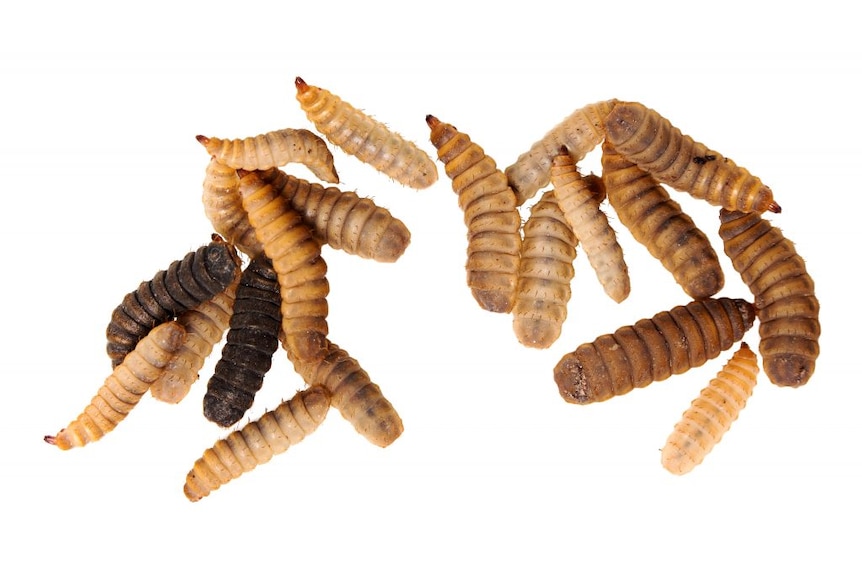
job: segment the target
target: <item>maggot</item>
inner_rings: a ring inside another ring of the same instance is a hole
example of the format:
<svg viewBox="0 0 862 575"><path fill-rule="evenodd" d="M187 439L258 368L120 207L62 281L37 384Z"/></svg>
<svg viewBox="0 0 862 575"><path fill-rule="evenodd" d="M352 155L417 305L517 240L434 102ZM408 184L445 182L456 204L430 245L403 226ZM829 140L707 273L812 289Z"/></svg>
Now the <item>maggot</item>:
<svg viewBox="0 0 862 575"><path fill-rule="evenodd" d="M203 185L202 201L205 213L215 231L238 249L252 258L262 253L263 249L242 205L242 200L239 194L239 177L235 168L231 168L212 158L208 164Z"/></svg>

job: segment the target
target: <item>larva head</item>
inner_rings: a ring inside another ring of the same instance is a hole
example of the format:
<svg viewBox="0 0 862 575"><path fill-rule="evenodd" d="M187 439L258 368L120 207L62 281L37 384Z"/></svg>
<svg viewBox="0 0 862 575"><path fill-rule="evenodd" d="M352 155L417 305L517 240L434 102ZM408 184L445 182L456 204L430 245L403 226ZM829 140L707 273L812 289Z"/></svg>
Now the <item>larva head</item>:
<svg viewBox="0 0 862 575"><path fill-rule="evenodd" d="M427 124L431 130L430 139L431 143L438 149L453 137L457 133L457 129L450 124L442 122L434 116L429 114L425 119Z"/></svg>
<svg viewBox="0 0 862 575"><path fill-rule="evenodd" d="M310 89L309 85L300 77L298 75L295 79L295 84L298 94L302 94L306 92Z"/></svg>

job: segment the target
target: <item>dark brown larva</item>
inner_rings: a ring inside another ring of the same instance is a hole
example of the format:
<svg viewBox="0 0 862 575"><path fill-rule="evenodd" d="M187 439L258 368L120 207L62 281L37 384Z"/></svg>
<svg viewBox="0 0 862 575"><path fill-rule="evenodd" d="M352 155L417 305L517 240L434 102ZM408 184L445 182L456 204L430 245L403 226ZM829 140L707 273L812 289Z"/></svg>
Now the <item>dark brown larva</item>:
<svg viewBox="0 0 862 575"><path fill-rule="evenodd" d="M235 169L226 166L213 158L208 165L203 186L202 200L206 215L212 224L215 231L241 251L253 258L264 251L262 247L242 205L242 200L239 194L239 177Z"/></svg>
<svg viewBox="0 0 862 575"><path fill-rule="evenodd" d="M805 384L813 374L820 350L818 342L821 330L819 319L819 302L814 293L814 283L807 271L804 260L798 255L792 242L784 237L781 231L756 214L745 214L723 210L720 214L721 224L718 232L724 242L724 250L755 297L761 339L759 349L765 373L772 383L782 386L797 387Z"/></svg>
<svg viewBox="0 0 862 575"><path fill-rule="evenodd" d="M755 315L754 306L742 299L718 298L692 302L685 306L678 306L667 312L662 312L649 319L643 319L631 326L622 327L612 334L601 336L592 342L583 344L573 352L564 355L555 368L554 375L560 394L567 402L581 404L603 401L613 397L687 371L714 358L740 340L753 323Z"/></svg>

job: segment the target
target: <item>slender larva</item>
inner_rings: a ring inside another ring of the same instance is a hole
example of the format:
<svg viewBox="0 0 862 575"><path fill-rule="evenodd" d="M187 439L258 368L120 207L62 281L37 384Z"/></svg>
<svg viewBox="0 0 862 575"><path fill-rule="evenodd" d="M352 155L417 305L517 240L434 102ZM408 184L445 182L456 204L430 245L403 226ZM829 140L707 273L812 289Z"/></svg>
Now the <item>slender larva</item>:
<svg viewBox="0 0 862 575"><path fill-rule="evenodd" d="M692 403L675 427L662 450L661 461L664 468L677 476L687 473L700 464L706 456L721 440L746 404L753 391L758 373L757 358L753 351L743 342L740 348L716 376Z"/></svg>
<svg viewBox="0 0 862 575"><path fill-rule="evenodd" d="M339 183L339 178L335 169L332 155L324 140L308 130L287 128L241 139L222 139L197 135L196 139L202 144L210 155L222 163L234 169L255 170L262 170L285 165L289 163L302 163L320 180L331 183Z"/></svg>
<svg viewBox="0 0 862 575"><path fill-rule="evenodd" d="M616 235L607 218L600 208L594 188L602 185L600 178L581 175L570 155L563 148L553 159L550 176L559 207L587 257L607 295L617 302L625 300L630 292L630 280L622 249L617 240Z"/></svg>
<svg viewBox="0 0 862 575"><path fill-rule="evenodd" d="M806 383L814 372L816 359L820 351L818 342L821 330L819 319L819 302L815 295L813 281L807 271L804 260L798 255L792 242L784 237L781 231L756 214L745 214L723 210L720 213L721 224L718 232L724 242L724 250L754 296L759 322L760 344L759 348L764 371L772 383L782 386L797 387Z"/></svg>
<svg viewBox="0 0 862 575"><path fill-rule="evenodd" d="M592 342L583 344L574 351L563 356L553 371L561 395L567 402L582 404L602 401L684 372L714 358L740 340L753 323L756 309L743 299L718 298L695 301L622 328L611 334L601 336Z"/></svg>
<svg viewBox="0 0 862 575"><path fill-rule="evenodd" d="M202 201L206 215L212 224L215 231L238 249L253 258L264 251L262 247L242 205L242 200L239 194L239 177L235 169L228 167L213 158L208 165L203 186Z"/></svg>
<svg viewBox="0 0 862 575"><path fill-rule="evenodd" d="M98 440L111 431L129 414L159 375L172 356L181 346L186 334L184 328L174 320L156 326L129 352L106 380L90 403L76 419L54 436L44 436L45 441L64 450L85 445Z"/></svg>
<svg viewBox="0 0 862 575"><path fill-rule="evenodd" d="M218 441L197 460L187 475L184 490L186 497L193 502L198 501L223 485L260 465L269 461L273 456L283 453L315 431L325 418L330 405L329 393L322 387L312 387L298 393L290 400L284 402L276 409L263 415L259 420L251 422L240 429L232 432L225 438Z"/></svg>
<svg viewBox="0 0 862 575"><path fill-rule="evenodd" d="M430 140L437 150L438 159L443 163L464 214L468 240L467 283L480 306L488 311L508 313L513 306L518 275L521 244L520 228L521 222L513 192L507 183L505 175L497 168L495 161L467 135L429 114L425 120L431 129Z"/></svg>
<svg viewBox="0 0 862 575"><path fill-rule="evenodd" d="M209 381L203 401L203 413L207 419L227 428L240 420L252 404L256 393L260 390L265 374L270 370L272 357L278 346L278 337L281 321L281 298L277 276L269 259L263 253L251 261L241 275L225 344L222 348L222 354Z"/></svg>
<svg viewBox="0 0 862 575"><path fill-rule="evenodd" d="M655 179L615 151L608 141L603 142L602 175L609 202L616 212L621 223L627 227L637 241L644 245L653 256L661 262L687 294L694 299L710 297L720 291L724 284L724 277L718 258L707 237Z"/></svg>
<svg viewBox="0 0 862 575"><path fill-rule="evenodd" d="M523 237L516 297L512 311L513 317L513 328L518 339L524 345L537 348L547 348L557 340L567 315L567 304L571 296L570 283L574 276L573 262L578 242L559 207L553 190L544 193L541 199L532 206L529 217L523 227Z"/></svg>
<svg viewBox="0 0 862 575"><path fill-rule="evenodd" d="M619 102L608 115L605 128L607 139L619 153L661 182L718 206L741 212L762 212L767 210L778 213L782 209L773 200L772 191L744 168L737 166L734 162L684 134L656 111L636 102Z"/></svg>
<svg viewBox="0 0 862 575"><path fill-rule="evenodd" d="M226 288L240 272L239 260L233 247L217 237L213 242L187 254L182 260L175 261L165 270L159 271L151 280L142 282L136 290L126 295L121 303L112 313L111 320L106 330L107 350L113 366L117 366L125 356L153 327L186 311L209 299Z"/></svg>
<svg viewBox="0 0 862 575"><path fill-rule="evenodd" d="M509 184L515 193L518 206L533 197L538 191L549 183L551 166L554 157L558 154L561 147L566 147L574 162L578 162L604 139L604 119L618 101L614 99L589 104L576 110L535 143L511 165L505 171Z"/></svg>

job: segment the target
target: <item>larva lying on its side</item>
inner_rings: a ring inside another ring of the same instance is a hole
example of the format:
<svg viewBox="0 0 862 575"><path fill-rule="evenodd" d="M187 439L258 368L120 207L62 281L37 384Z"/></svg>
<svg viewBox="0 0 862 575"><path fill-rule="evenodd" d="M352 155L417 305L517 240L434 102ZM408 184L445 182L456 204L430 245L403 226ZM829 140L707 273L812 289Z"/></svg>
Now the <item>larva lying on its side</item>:
<svg viewBox="0 0 862 575"><path fill-rule="evenodd" d="M417 146L391 130L382 123L360 111L327 90L307 84L298 76L295 81L298 102L308 118L330 142L402 184L417 189L427 188L437 181L436 166L431 158Z"/></svg>
<svg viewBox="0 0 862 575"><path fill-rule="evenodd" d="M206 215L212 224L215 231L238 249L253 258L264 251L242 205L242 200L239 194L239 177L235 169L228 167L213 158L208 165L203 186L202 201Z"/></svg>
<svg viewBox="0 0 862 575"><path fill-rule="evenodd" d="M719 443L746 404L753 391L758 373L757 357L743 341L740 348L716 376L692 403L675 427L662 450L661 461L664 468L676 475L681 475L689 472L701 463L709 452Z"/></svg>

